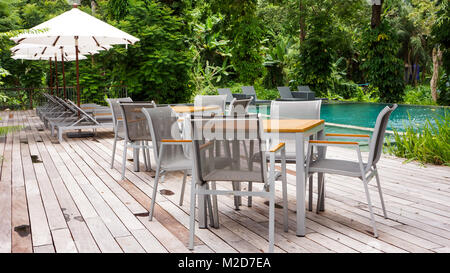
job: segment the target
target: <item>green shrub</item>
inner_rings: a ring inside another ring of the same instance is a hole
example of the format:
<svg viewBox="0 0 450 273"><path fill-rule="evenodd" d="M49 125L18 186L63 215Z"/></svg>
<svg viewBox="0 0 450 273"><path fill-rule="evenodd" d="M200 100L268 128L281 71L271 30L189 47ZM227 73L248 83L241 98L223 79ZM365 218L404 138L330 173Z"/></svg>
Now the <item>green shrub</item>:
<svg viewBox="0 0 450 273"><path fill-rule="evenodd" d="M407 158L409 160L417 160L423 163L430 163L438 165L443 165L450 166L450 115L446 114L441 121L435 117L435 125L428 120L426 122L424 128L418 129L414 127L410 118L409 125L405 127L405 131L402 135L396 130L394 130L394 139L395 143L391 143L388 139L388 152L399 157Z"/></svg>
<svg viewBox="0 0 450 273"><path fill-rule="evenodd" d="M431 96L431 89L429 85L422 85L417 87L411 86L407 86L405 91L404 102L406 104L428 105L434 105L436 104L433 100Z"/></svg>

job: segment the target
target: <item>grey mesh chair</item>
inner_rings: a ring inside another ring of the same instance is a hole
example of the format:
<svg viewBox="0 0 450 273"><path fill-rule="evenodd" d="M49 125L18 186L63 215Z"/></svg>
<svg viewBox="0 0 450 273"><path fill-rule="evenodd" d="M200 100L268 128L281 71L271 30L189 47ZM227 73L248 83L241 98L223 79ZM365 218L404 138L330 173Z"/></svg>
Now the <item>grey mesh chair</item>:
<svg viewBox="0 0 450 273"><path fill-rule="evenodd" d="M298 98L302 98L306 100L315 100L315 92L311 91L312 90L308 87L310 86L299 86L297 87L298 91L297 92L293 92L293 96Z"/></svg>
<svg viewBox="0 0 450 273"><path fill-rule="evenodd" d="M307 86L297 86L298 91L308 92L312 92L309 86L305 85Z"/></svg>
<svg viewBox="0 0 450 273"><path fill-rule="evenodd" d="M239 114L237 115L247 114L248 112L248 108L253 100L253 97L251 97L247 99L238 99L234 98L230 103L228 113L228 115L232 115Z"/></svg>
<svg viewBox="0 0 450 273"><path fill-rule="evenodd" d="M248 96L252 96L254 99L253 103L254 102L256 104L267 104L272 102L269 100L260 100L257 98L255 90L253 86L242 86L241 88L244 94Z"/></svg>
<svg viewBox="0 0 450 273"><path fill-rule="evenodd" d="M141 110L144 108L156 108L156 105L153 101L149 103L123 102L119 103L124 123L125 131L122 165L122 179L125 179L126 162L127 156L127 148L131 146L134 150L134 161L135 170L137 170L139 166L139 150L142 149L144 153L144 162L147 170L151 170L150 157L148 151L151 147L147 142L152 140L147 121L144 114Z"/></svg>
<svg viewBox="0 0 450 273"><path fill-rule="evenodd" d="M110 107L112 114L113 122L114 128L113 126L114 134L114 139L112 155L111 164L111 169L115 168L114 167L114 163L116 148L117 141L125 138L125 131L122 114L120 108L119 102L132 102L131 98L128 97L126 98L106 99Z"/></svg>
<svg viewBox="0 0 450 273"><path fill-rule="evenodd" d="M289 87L285 86L283 87L277 87L278 91L280 95L280 98L276 99L279 101L300 101L307 100L304 98L294 98L292 93Z"/></svg>
<svg viewBox="0 0 450 273"><path fill-rule="evenodd" d="M225 95L197 95L194 99L194 105L202 107L207 106L217 106L220 108L216 110L207 111L217 114L221 115L225 112L225 108L227 96Z"/></svg>
<svg viewBox="0 0 450 273"><path fill-rule="evenodd" d="M301 101L293 102L273 101L271 104L271 108L270 119L320 119L321 100L316 100L314 101ZM275 142L281 141L286 143L286 159L287 163L294 164L296 163L296 159L295 140L289 139L274 139ZM312 185L313 183L311 175L309 178L309 210L312 211ZM251 206L251 199L249 199L248 206ZM280 159L281 158L277 157L276 159L279 163Z"/></svg>
<svg viewBox="0 0 450 273"><path fill-rule="evenodd" d="M315 172L328 173L358 178L363 182L364 187L369 208L374 237L378 237L368 186L371 180L375 175L383 212L385 218L387 218L377 167L376 165L381 157L385 132L391 114L397 107L396 103L392 107L386 106L378 115L372 137L371 136L369 146L370 150L367 163L364 164L358 142L317 140L309 141L308 148L308 154L309 156L313 146L334 146L352 148L356 149L358 158L357 162L353 161L333 159L329 159L322 157L310 162L310 157L308 156L306 166L306 172L309 173ZM341 138L354 139L369 138L369 135L337 134L327 134L326 138ZM323 184L319 189L319 198L324 194ZM316 211L319 212L319 205Z"/></svg>
<svg viewBox="0 0 450 273"><path fill-rule="evenodd" d="M283 143L277 144L274 148L267 152L262 138L263 130L261 117L256 115L248 116L219 116L213 117L191 116L193 147L193 156L195 164L193 174L194 178L191 184L189 249L194 249L195 211L196 195L226 195L230 194L242 196L261 196L269 199L269 252L273 252L274 246L275 213L274 209L275 201L275 181L282 180L282 185L284 220L284 231L288 231L286 165L284 159L285 152ZM231 141L234 150L230 155L233 164L225 168L218 166L213 159L215 155L215 142L224 140ZM263 191L254 191L216 190L215 183L247 182L249 181L263 183ZM281 173L275 170L275 153L281 153L282 162ZM250 154L248 158L240 157L243 144L249 146ZM218 208L214 205L214 216L218 217ZM266 160L266 153L270 153L269 160ZM269 169L266 167L269 162Z"/></svg>
<svg viewBox="0 0 450 273"><path fill-rule="evenodd" d="M231 92L230 88L218 88L218 91L219 95L225 95L226 97L226 103L231 103L232 99L233 101L233 96Z"/></svg>
<svg viewBox="0 0 450 273"><path fill-rule="evenodd" d="M187 173L192 170L193 162L184 153L182 144L191 143L191 140L183 140L177 122L177 116L170 107L159 107L157 108L143 108L142 111L146 118L150 129L153 145L154 156L157 165L154 184L149 216L149 220L152 220L158 185L159 180L169 171L183 171L184 173L180 198L180 206L182 206Z"/></svg>

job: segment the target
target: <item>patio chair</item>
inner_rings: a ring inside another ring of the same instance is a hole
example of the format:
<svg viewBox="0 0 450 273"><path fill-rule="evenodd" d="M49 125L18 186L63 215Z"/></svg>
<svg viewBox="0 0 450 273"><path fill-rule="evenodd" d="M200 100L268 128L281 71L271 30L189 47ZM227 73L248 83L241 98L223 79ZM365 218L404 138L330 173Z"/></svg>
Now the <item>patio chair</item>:
<svg viewBox="0 0 450 273"><path fill-rule="evenodd" d="M316 100L314 101L284 102L280 101L273 101L271 105L271 110L270 119L320 119L321 100ZM289 164L296 164L296 159L295 140L289 139L270 139L270 141L278 142L281 141L286 143L286 162ZM312 175L309 178L309 210L312 211L312 188L313 184ZM277 156L275 159L277 162L281 162L281 157ZM250 208L252 200L248 198L248 205ZM249 185L250 190L252 185Z"/></svg>
<svg viewBox="0 0 450 273"><path fill-rule="evenodd" d="M225 108L227 96L225 95L197 95L194 99L194 105L202 107L207 106L218 106L219 108L220 109L207 111L207 112L221 115L225 112Z"/></svg>
<svg viewBox="0 0 450 273"><path fill-rule="evenodd" d="M143 108L142 111L146 118L152 139L154 156L157 165L149 214L149 220L151 221L153 217L154 208L159 180L164 176L166 172L177 171L183 171L184 173L179 203L182 207L187 174L192 170L193 162L184 153L182 144L191 143L191 140L183 140L177 122L177 116L170 107L160 107L152 109L148 108Z"/></svg>
<svg viewBox="0 0 450 273"><path fill-rule="evenodd" d="M111 169L115 168L114 167L114 163L116 148L117 140L120 139L124 139L125 137L125 133L122 114L120 108L119 102L132 102L131 98L128 97L126 98L106 99L110 107L112 114L114 130L114 139L112 155L111 164Z"/></svg>
<svg viewBox="0 0 450 273"><path fill-rule="evenodd" d="M268 104L272 102L269 100L260 100L257 98L255 90L253 86L242 86L243 93L248 96L252 96L254 98L253 103L258 104Z"/></svg>
<svg viewBox="0 0 450 273"><path fill-rule="evenodd" d="M283 87L277 87L278 90L280 95L280 98L277 99L277 101L303 101L307 99L303 98L294 98L292 93L289 87L285 86Z"/></svg>
<svg viewBox="0 0 450 273"><path fill-rule="evenodd" d="M251 97L247 99L243 99L239 100L235 98L231 101L229 106L228 115L233 115L237 114L240 115L247 114L248 112L248 108L253 100L253 97Z"/></svg>
<svg viewBox="0 0 450 273"><path fill-rule="evenodd" d="M209 117L191 116L193 147L193 157L195 165L193 172L193 179L191 186L189 240L189 249L194 249L195 214L196 195L218 195L259 196L269 198L269 252L273 252L274 246L275 213L274 209L275 203L275 181L282 181L284 224L284 231L288 231L288 215L286 169L284 144L280 143L269 151L265 151L265 143L261 137L263 133L262 120L260 116L239 116L223 116ZM233 146L233 152L229 155L233 164L226 168L218 167L213 159L215 155L215 142L225 140L230 141ZM215 183L245 182L249 181L263 183L263 191L217 190ZM241 158L240 153L242 142L250 149L249 158ZM282 162L281 172L275 171L275 154L281 154ZM218 217L218 207L214 206L214 216ZM270 153L269 160L266 160L266 153ZM204 207L204 204L199 204L199 207ZM269 162L269 169L266 168Z"/></svg>
<svg viewBox="0 0 450 273"><path fill-rule="evenodd" d="M148 143L148 141L152 141L151 135L146 117L142 111L142 108L156 108L156 102L152 101L149 103L123 102L119 102L120 107L125 129L125 133L123 153L122 164L122 179L125 179L125 175L127 155L127 148L131 146L134 150L134 159L133 161L136 172L139 166L139 150L142 149L144 156L144 162L147 170L151 169L150 157L148 151L151 147Z"/></svg>
<svg viewBox="0 0 450 273"><path fill-rule="evenodd" d="M308 154L306 166L306 173L320 172L321 173L328 173L358 178L363 182L370 214L374 237L377 239L378 235L371 202L368 185L372 178L375 176L384 217L387 218L387 216L380 183L377 166L376 165L381 157L385 132L391 114L397 107L397 103L392 106L386 106L378 115L372 137L370 139L368 162L364 164L358 142L318 140L310 140L308 144ZM353 148L357 151L358 162L353 161L333 159L321 158L311 161L309 156L313 146L325 147L333 146ZM369 135L337 134L327 134L327 138L365 139L369 139ZM319 198L325 193L323 184L319 189ZM316 210L319 212L319 205Z"/></svg>
<svg viewBox="0 0 450 273"><path fill-rule="evenodd" d="M297 87L298 91L296 91L292 92L293 97L298 98L302 98L306 100L315 100L315 93L308 87L310 86L299 86Z"/></svg>
<svg viewBox="0 0 450 273"><path fill-rule="evenodd" d="M226 97L226 102L227 104L231 103L232 99L233 101L233 96L231 92L230 88L218 88L218 91L219 95L225 95Z"/></svg>

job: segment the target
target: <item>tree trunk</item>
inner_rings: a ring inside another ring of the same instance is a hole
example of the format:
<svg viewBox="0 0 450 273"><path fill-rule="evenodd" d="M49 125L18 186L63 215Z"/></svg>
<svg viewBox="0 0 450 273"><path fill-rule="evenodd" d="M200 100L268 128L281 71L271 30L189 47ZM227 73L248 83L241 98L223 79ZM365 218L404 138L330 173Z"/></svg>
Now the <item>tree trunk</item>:
<svg viewBox="0 0 450 273"><path fill-rule="evenodd" d="M300 23L300 42L303 42L305 38L306 34L305 29L305 19L304 12L302 0L299 0L300 18L299 25Z"/></svg>
<svg viewBox="0 0 450 273"><path fill-rule="evenodd" d="M381 17L382 11L383 0L372 0L372 12L371 23L371 27L372 29L375 28L380 25L381 21Z"/></svg>
<svg viewBox="0 0 450 273"><path fill-rule="evenodd" d="M432 77L430 82L431 94L434 102L436 102L438 97L437 94L437 85L439 78L439 68L441 64L442 60L442 51L438 48L433 48L432 52L433 68L433 72Z"/></svg>
<svg viewBox="0 0 450 273"><path fill-rule="evenodd" d="M92 14L93 16L96 12L97 4L95 0L91 0L91 8Z"/></svg>

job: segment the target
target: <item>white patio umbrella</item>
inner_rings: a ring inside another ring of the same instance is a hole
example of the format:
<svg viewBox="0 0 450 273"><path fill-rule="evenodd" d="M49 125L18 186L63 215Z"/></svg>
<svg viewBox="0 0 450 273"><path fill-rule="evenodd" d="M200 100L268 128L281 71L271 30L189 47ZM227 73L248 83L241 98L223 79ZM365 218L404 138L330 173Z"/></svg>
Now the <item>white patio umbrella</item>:
<svg viewBox="0 0 450 273"><path fill-rule="evenodd" d="M35 44L26 44L19 44L15 46L10 49L14 55L25 56L31 56L37 58L49 56L50 60L55 60L55 68L56 72L58 66L57 62L62 61L63 75L64 98L66 98L65 74L64 69L64 62L68 59L60 56L73 56L75 61L75 48L71 46L66 47L62 46L51 46ZM91 45L92 46L80 46L77 53L84 55L88 55L96 54L103 50L107 50L111 48L111 46L104 46L100 47ZM56 73L56 88L57 92L58 90L57 72ZM51 62L50 64L50 71L51 69ZM52 81L49 83L52 84Z"/></svg>
<svg viewBox="0 0 450 273"><path fill-rule="evenodd" d="M69 54L65 52L60 55L54 54L56 55L51 55L48 53L37 56L34 54L30 55L22 54L15 54L11 57L16 60L20 59L23 60L48 60L50 65L51 76L50 81L50 86L51 94L53 94L53 86L52 79L53 75L51 63L52 63L52 59L55 60L55 66L56 84L57 82L57 61L61 61L62 63L63 86L63 93L65 100L67 97L65 79L64 61L75 61L77 56L73 55L69 55ZM83 55L79 55L78 57L80 61L81 60L87 59L87 57ZM57 95L58 93L58 83L57 85Z"/></svg>
<svg viewBox="0 0 450 273"><path fill-rule="evenodd" d="M65 50L69 47L75 48L77 83L77 104L80 105L79 74L79 67L78 62L79 48L84 46L91 47L96 47L108 46L116 44L133 44L140 40L102 21L79 10L75 3L72 9L43 23L32 28L31 30L44 30L44 32L28 33L18 35L10 39L19 44L38 44L56 47L63 46Z"/></svg>

